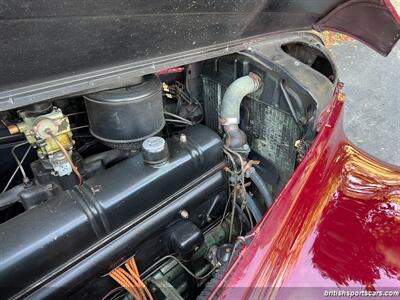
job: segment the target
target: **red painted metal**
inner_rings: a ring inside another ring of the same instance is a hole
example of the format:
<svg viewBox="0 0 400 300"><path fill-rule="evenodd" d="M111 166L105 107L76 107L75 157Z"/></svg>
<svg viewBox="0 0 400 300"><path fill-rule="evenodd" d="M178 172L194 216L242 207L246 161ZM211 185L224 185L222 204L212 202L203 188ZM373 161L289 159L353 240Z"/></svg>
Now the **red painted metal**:
<svg viewBox="0 0 400 300"><path fill-rule="evenodd" d="M184 71L186 69L183 67L175 67L177 68L172 68L166 69L156 72L156 74L160 74L175 73L179 73Z"/></svg>
<svg viewBox="0 0 400 300"><path fill-rule="evenodd" d="M323 31L327 30L340 32L359 40L379 53L385 56L389 54L397 42L400 35L400 21L396 12L392 4L388 1L380 0L381 1L373 0L369 1L361 0L348 0L340 4L317 22L313 27L319 31Z"/></svg>
<svg viewBox="0 0 400 300"><path fill-rule="evenodd" d="M315 141L309 152L260 224L246 240L252 240L242 250L228 272L209 298L232 299L323 299L323 288L336 289L356 288L360 290L375 290L400 287L400 169L378 161L359 150L346 139L342 127L342 95L338 91L334 100L325 115L325 120Z"/></svg>
<svg viewBox="0 0 400 300"><path fill-rule="evenodd" d="M399 13L396 9L393 3L392 4L392 0L384 0L385 4L388 8L392 14L399 24L400 24L400 17Z"/></svg>

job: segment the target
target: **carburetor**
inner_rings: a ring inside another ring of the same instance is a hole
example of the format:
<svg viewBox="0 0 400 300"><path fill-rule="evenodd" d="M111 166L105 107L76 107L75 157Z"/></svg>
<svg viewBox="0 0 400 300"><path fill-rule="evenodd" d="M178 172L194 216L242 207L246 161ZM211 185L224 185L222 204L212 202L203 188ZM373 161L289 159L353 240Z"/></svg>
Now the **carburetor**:
<svg viewBox="0 0 400 300"><path fill-rule="evenodd" d="M64 176L72 173L72 168L61 148L61 145L71 156L73 147L75 142L72 138L72 134L68 117L64 115L60 108L51 106L50 109L42 114L33 114L28 110L23 110L18 112L19 116L22 120L22 122L8 126L8 129L11 134L23 133L30 144L36 149L38 157L40 158L45 168L53 170L52 174L56 176Z"/></svg>

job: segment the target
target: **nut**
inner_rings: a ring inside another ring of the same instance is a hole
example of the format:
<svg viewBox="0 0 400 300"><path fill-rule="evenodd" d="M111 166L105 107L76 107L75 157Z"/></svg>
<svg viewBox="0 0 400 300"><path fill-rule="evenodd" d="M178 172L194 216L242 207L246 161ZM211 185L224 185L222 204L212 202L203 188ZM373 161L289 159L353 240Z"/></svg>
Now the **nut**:
<svg viewBox="0 0 400 300"><path fill-rule="evenodd" d="M180 142L182 143L186 143L187 141L187 136L185 134L181 133L179 137Z"/></svg>
<svg viewBox="0 0 400 300"><path fill-rule="evenodd" d="M179 211L179 213L183 219L188 219L189 217L189 212L187 210L183 209Z"/></svg>
<svg viewBox="0 0 400 300"><path fill-rule="evenodd" d="M18 134L20 131L17 125L11 125L7 127L9 132L11 135Z"/></svg>

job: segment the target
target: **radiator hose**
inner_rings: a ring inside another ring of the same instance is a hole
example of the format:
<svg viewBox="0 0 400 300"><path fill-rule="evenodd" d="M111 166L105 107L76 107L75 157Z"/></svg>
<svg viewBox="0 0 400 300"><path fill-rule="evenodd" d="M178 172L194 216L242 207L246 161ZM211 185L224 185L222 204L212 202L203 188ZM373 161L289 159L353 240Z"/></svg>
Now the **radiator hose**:
<svg viewBox="0 0 400 300"><path fill-rule="evenodd" d="M266 204L267 210L273 203L272 196L266 185L261 177L255 169L252 169L250 172L249 176L252 181L255 185L262 196L264 200L265 206Z"/></svg>
<svg viewBox="0 0 400 300"><path fill-rule="evenodd" d="M258 207L256 202L254 198L249 194L247 194L247 205L257 224L258 223L259 223L262 218L262 213Z"/></svg>
<svg viewBox="0 0 400 300"><path fill-rule="evenodd" d="M249 75L241 77L232 82L225 92L222 102L219 122L223 127L226 134L225 139L225 146L226 146L233 150L240 151L247 143L247 138L244 132L239 128L240 118L240 106L244 97L258 90L261 86L261 79L257 74L249 72Z"/></svg>

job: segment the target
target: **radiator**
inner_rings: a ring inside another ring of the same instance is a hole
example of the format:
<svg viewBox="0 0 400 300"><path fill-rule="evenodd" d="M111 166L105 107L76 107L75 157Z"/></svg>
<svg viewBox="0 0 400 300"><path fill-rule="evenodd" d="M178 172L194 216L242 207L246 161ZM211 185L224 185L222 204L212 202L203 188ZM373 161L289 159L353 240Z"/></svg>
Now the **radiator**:
<svg viewBox="0 0 400 300"><path fill-rule="evenodd" d="M246 132L251 149L264 158L270 161L276 168L279 174L279 180L273 191L276 195L287 182L294 170L296 163L295 141L299 139L300 134L293 117L289 114L268 104L262 99L251 97L246 97L242 103L242 112L251 116L246 124L242 128ZM218 123L218 114L221 103L226 87L220 83L209 77L203 76L204 110L206 125L218 132L222 135L222 129ZM242 119L246 119L245 115Z"/></svg>

